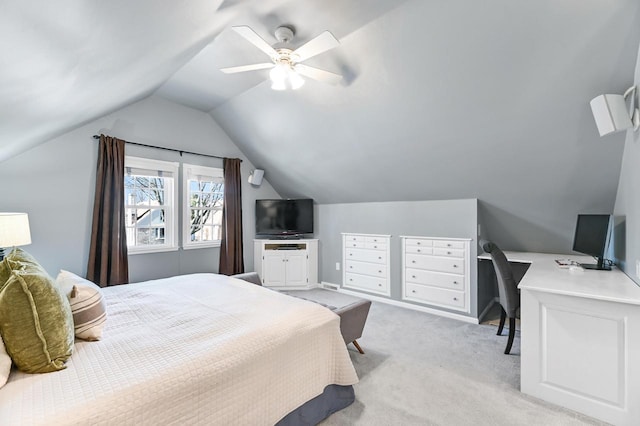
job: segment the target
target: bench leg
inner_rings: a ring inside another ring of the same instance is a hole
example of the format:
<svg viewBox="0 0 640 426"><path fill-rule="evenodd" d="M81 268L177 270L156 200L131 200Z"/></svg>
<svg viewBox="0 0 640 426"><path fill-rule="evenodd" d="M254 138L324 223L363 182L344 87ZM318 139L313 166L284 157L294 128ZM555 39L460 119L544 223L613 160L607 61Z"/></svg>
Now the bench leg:
<svg viewBox="0 0 640 426"><path fill-rule="evenodd" d="M352 342L356 348L359 352L361 354L365 354L365 353L360 346L356 340L355 340Z"/></svg>

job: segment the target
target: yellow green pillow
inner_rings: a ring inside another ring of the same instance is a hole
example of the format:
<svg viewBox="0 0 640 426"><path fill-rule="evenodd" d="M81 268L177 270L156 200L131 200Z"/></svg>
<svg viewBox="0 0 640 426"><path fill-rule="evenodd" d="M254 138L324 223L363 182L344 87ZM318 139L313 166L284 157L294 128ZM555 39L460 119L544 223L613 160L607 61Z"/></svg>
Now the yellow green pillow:
<svg viewBox="0 0 640 426"><path fill-rule="evenodd" d="M7 351L18 368L26 373L42 373L60 370L66 368L64 364L72 354L74 341L74 326L70 306L67 299L56 286L52 278L45 272L36 271L37 268L31 266L23 270L14 270L0 293L0 333L4 340Z"/></svg>
<svg viewBox="0 0 640 426"><path fill-rule="evenodd" d="M36 268L42 272L46 272L33 256L19 248L14 248L0 263L0 292L4 285L9 280L12 270L22 270L31 267Z"/></svg>

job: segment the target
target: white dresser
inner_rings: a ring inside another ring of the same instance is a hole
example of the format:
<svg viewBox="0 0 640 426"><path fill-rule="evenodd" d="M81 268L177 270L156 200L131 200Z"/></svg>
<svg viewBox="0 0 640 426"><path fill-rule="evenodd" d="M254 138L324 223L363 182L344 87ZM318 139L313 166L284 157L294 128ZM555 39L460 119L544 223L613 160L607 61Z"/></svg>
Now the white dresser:
<svg viewBox="0 0 640 426"><path fill-rule="evenodd" d="M390 235L343 233L343 287L382 295L390 297Z"/></svg>
<svg viewBox="0 0 640 426"><path fill-rule="evenodd" d="M470 311L470 239L424 237L402 236L402 296L403 300L436 306L467 313Z"/></svg>

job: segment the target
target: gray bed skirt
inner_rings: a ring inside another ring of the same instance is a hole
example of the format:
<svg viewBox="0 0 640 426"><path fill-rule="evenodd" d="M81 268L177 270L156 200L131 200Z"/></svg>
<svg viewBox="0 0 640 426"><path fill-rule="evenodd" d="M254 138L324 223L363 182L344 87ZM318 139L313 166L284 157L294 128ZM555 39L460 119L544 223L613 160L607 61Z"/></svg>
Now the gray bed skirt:
<svg viewBox="0 0 640 426"><path fill-rule="evenodd" d="M353 386L343 386L342 385L328 385L320 395L308 401L287 415L278 422L275 426L299 426L316 425L334 413L352 404L355 400L355 396Z"/></svg>

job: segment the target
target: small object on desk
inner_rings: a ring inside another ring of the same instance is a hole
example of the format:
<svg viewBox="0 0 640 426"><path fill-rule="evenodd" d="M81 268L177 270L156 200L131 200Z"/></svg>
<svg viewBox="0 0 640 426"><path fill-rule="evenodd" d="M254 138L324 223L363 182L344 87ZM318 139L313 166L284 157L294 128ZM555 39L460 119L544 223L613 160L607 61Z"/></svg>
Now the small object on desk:
<svg viewBox="0 0 640 426"><path fill-rule="evenodd" d="M572 266L577 265L577 263L569 259L555 259L556 264L561 268L568 268Z"/></svg>

